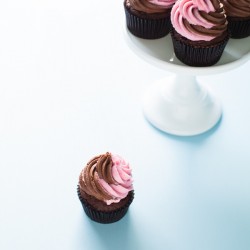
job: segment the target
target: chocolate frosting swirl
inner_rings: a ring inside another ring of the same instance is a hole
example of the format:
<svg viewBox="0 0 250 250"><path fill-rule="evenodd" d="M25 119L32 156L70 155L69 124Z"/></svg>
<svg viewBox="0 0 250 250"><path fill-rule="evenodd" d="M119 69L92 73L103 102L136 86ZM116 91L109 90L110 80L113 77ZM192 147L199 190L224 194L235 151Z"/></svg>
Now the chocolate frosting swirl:
<svg viewBox="0 0 250 250"><path fill-rule="evenodd" d="M159 13L167 13L174 3L174 1L173 0L169 0L170 4L170 7L167 8L161 5L154 4L152 3L148 0L127 0L126 2L127 6L131 8L132 10L146 13L150 14ZM166 0L165 0L166 2L168 1Z"/></svg>
<svg viewBox="0 0 250 250"><path fill-rule="evenodd" d="M100 178L110 184L114 184L116 183L112 176L111 170L112 164L113 166L111 155L110 153L105 153L107 154L100 155L93 158L88 162L86 166L82 171L79 178L79 184L80 188L88 194L95 197L100 200L107 200L112 199L112 196L108 194L106 190L100 185L99 180Z"/></svg>
<svg viewBox="0 0 250 250"><path fill-rule="evenodd" d="M188 27L189 30L193 30L193 32L202 34L206 35L210 35L214 37L218 36L219 35L224 31L225 31L227 27L227 23L225 17L225 12L221 4L220 6L216 6L215 11L216 12L211 12L207 13L204 11L200 11L200 15L208 22L213 23L214 25L212 28L208 29L203 27L199 25L193 25L188 23L187 20L184 20L184 23L186 27Z"/></svg>
<svg viewBox="0 0 250 250"><path fill-rule="evenodd" d="M240 17L244 18L246 17L250 17L250 0L222 0L227 15L231 17Z"/></svg>

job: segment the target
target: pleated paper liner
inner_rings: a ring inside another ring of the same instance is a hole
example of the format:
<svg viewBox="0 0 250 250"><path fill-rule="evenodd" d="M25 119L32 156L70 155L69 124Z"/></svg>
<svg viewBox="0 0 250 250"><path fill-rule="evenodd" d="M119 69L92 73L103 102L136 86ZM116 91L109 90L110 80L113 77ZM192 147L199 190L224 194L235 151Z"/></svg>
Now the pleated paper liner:
<svg viewBox="0 0 250 250"><path fill-rule="evenodd" d="M186 65L200 67L211 66L217 63L221 57L230 36L229 33L227 35L223 40L214 44L204 46L200 45L193 45L189 43L185 43L185 39L179 40L176 36L177 32L173 29L171 29L171 35L175 54L178 59Z"/></svg>
<svg viewBox="0 0 250 250"><path fill-rule="evenodd" d="M228 22L228 27L231 33L231 37L236 39L245 38L249 36L250 36L250 18L246 19L245 19L234 17L227 16Z"/></svg>
<svg viewBox="0 0 250 250"><path fill-rule="evenodd" d="M86 214L90 219L99 223L106 224L116 222L123 218L127 212L129 207L132 202L134 198L134 191L130 191L128 194L129 198L126 204L119 208L109 212L100 211L96 209L91 205L87 202L87 200L82 197L80 191L79 185L78 184L77 189L78 196L80 200L84 210ZM110 207L112 205L111 203Z"/></svg>
<svg viewBox="0 0 250 250"><path fill-rule="evenodd" d="M171 26L170 16L170 12L163 18L150 18L150 16L146 17L143 17L137 16L131 12L131 11L126 5L126 3L124 3L125 14L126 16L126 21L128 29L132 34L140 38L147 39L156 39L161 38L167 35L170 31Z"/></svg>

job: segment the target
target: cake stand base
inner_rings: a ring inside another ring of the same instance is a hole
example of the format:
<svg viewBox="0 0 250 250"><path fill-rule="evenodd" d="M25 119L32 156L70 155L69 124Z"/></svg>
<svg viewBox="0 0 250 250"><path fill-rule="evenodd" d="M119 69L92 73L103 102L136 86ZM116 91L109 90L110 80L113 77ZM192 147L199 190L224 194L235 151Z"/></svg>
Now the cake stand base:
<svg viewBox="0 0 250 250"><path fill-rule="evenodd" d="M197 135L206 132L216 125L216 123L220 120L222 112L221 104L205 86L201 86L197 81L196 76L179 74L165 78L153 84L146 92L143 99L143 112L147 120L155 127L170 134L182 136L188 136Z"/></svg>

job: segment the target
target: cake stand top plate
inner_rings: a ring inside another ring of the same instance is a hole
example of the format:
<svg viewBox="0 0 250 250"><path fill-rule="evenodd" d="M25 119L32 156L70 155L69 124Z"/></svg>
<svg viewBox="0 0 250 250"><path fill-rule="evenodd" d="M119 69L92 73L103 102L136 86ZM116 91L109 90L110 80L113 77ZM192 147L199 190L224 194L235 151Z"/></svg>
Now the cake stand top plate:
<svg viewBox="0 0 250 250"><path fill-rule="evenodd" d="M220 73L237 67L246 62L250 59L250 37L242 39L230 39L227 44L222 56L219 62L213 66L205 67L194 67L188 66L179 61L174 54L172 42L170 34L161 39L151 40L142 39L134 36L126 28L125 33L128 43L132 50L141 57L145 60L153 64L158 67L162 68L168 71L175 73L193 75L206 75Z"/></svg>

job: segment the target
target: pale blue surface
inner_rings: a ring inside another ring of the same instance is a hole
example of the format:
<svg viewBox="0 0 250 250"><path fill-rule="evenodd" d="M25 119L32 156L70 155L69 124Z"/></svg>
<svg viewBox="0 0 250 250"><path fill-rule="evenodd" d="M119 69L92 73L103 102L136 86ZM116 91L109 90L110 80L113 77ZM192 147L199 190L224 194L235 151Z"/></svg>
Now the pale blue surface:
<svg viewBox="0 0 250 250"><path fill-rule="evenodd" d="M195 137L178 137L165 134L152 127L143 117L141 107L141 97L148 86L168 73L151 66L137 57L127 46L122 29L124 15L121 1L102 2L70 1L12 1L1 4L0 13L0 152L0 249L9 250L19 249L32 250L56 249L65 250L210 250L250 250L250 244L250 128L250 91L249 62L234 70L219 75L200 77L200 82L209 86L223 103L223 116L221 122L209 132ZM115 224L103 225L90 221L84 213L76 193L78 176L85 163L93 156L108 151L119 154L129 161L133 169L135 193L135 198L125 218ZM95 18L90 14L93 7L97 13ZM94 19L90 27L88 19Z"/></svg>

